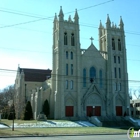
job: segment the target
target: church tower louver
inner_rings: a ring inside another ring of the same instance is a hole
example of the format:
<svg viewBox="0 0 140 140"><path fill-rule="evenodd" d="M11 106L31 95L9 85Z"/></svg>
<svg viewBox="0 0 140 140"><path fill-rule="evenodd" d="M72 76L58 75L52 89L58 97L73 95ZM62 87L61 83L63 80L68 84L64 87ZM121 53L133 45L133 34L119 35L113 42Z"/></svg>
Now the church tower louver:
<svg viewBox="0 0 140 140"><path fill-rule="evenodd" d="M104 27L100 20L99 31L99 46L100 50L97 50L92 41L88 49L80 49L79 18L77 11L76 9L73 21L70 15L68 20L64 20L64 14L61 6L60 11L58 17L55 13L53 29L53 45L52 49L53 53L53 66L51 80L51 97L50 102L51 110L51 114L50 116L56 119L86 119L87 116L122 116L126 112L129 116L129 107L128 84L128 77L127 70L126 53L125 40L124 25L121 17L119 27L118 27L110 21L109 15L107 16L106 27Z"/></svg>

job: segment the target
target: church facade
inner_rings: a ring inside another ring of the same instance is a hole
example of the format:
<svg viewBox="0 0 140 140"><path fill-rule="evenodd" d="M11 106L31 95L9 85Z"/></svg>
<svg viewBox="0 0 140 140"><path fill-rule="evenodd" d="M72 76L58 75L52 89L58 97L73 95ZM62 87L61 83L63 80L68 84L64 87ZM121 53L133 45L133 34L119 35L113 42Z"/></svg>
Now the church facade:
<svg viewBox="0 0 140 140"><path fill-rule="evenodd" d="M119 25L120 26L112 25L108 15L105 28L100 21L99 28L99 50L97 50L93 43L93 39L91 36L91 42L90 46L86 49L81 49L80 46L79 18L77 10L76 9L74 19L73 21L70 16L68 20L64 19L63 11L61 6L60 11L58 16L55 14L53 25L53 45L52 49L53 55L51 78L42 83L39 87L33 87L37 89L31 93L31 102L35 119L42 110L42 106L45 99L47 99L49 103L50 107L50 118L59 119L83 119L89 116L123 116L125 112L129 115L130 109L129 110L130 102L128 92L128 78L126 56L125 34L124 29L124 24L121 17Z"/></svg>

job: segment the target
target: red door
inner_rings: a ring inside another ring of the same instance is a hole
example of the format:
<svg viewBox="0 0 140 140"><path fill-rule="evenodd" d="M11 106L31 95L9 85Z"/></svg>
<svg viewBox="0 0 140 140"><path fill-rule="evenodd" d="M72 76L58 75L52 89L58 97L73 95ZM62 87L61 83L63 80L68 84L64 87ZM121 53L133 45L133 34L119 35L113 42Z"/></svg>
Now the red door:
<svg viewBox="0 0 140 140"><path fill-rule="evenodd" d="M91 106L87 106L87 116L92 116L93 114L93 107Z"/></svg>
<svg viewBox="0 0 140 140"><path fill-rule="evenodd" d="M72 117L73 115L73 106L66 106L65 111L65 116L68 117Z"/></svg>
<svg viewBox="0 0 140 140"><path fill-rule="evenodd" d="M122 106L116 106L116 116L122 116Z"/></svg>
<svg viewBox="0 0 140 140"><path fill-rule="evenodd" d="M95 106L93 109L93 106L87 106L87 116L101 116L101 106Z"/></svg>
<svg viewBox="0 0 140 140"><path fill-rule="evenodd" d="M95 106L95 116L101 116L101 106Z"/></svg>

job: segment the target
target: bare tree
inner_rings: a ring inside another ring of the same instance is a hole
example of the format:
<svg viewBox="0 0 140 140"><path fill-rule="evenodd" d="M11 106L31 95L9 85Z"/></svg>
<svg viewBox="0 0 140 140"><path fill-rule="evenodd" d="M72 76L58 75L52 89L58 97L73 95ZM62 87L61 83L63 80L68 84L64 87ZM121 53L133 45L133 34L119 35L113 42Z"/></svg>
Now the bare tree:
<svg viewBox="0 0 140 140"><path fill-rule="evenodd" d="M129 96L131 100L134 96L136 99L140 99L140 87L137 89L129 89Z"/></svg>
<svg viewBox="0 0 140 140"><path fill-rule="evenodd" d="M4 108L4 107L8 105L8 101L11 101L9 100L13 101L13 96L15 92L14 85L10 85L12 86L9 86L0 91L0 110Z"/></svg>
<svg viewBox="0 0 140 140"><path fill-rule="evenodd" d="M2 115L4 116L2 117L6 119L8 116L10 107L13 103L14 96L15 92L14 85L10 85L12 86L9 86L0 91L0 110L4 113Z"/></svg>

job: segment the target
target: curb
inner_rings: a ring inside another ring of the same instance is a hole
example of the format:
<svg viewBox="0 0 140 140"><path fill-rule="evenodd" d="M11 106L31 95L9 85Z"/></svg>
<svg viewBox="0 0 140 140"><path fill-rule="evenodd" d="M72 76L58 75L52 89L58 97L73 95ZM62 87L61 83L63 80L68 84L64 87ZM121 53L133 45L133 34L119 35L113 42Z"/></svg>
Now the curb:
<svg viewBox="0 0 140 140"><path fill-rule="evenodd" d="M0 138L13 138L26 137L52 137L65 136L82 136L95 135L128 135L125 133L120 133L108 134L110 133L106 134L107 133L103 134L105 133L101 133L97 134L73 134L69 135L71 134L65 135L66 134L58 135L22 135L8 136L0 136Z"/></svg>

